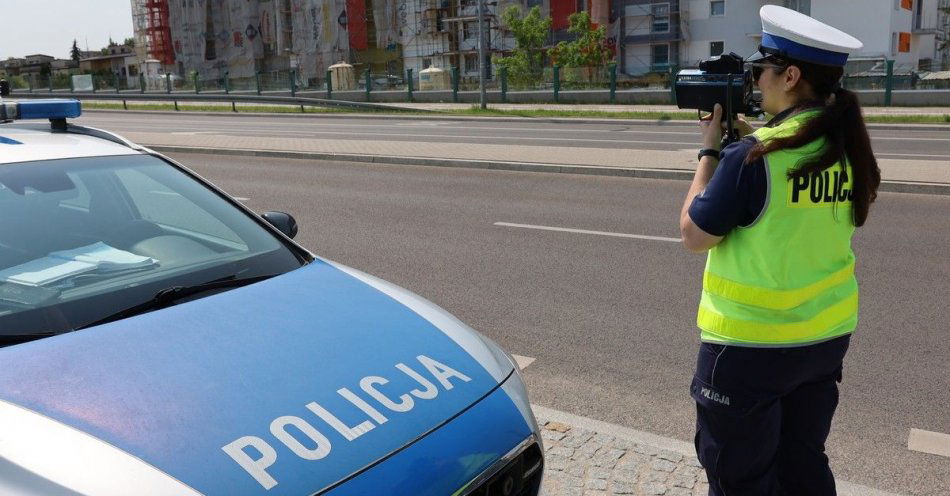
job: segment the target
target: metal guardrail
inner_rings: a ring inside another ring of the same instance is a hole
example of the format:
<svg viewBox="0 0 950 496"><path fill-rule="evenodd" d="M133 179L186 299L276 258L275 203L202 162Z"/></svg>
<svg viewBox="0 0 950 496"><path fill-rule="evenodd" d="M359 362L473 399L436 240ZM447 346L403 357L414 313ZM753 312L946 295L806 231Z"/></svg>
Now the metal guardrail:
<svg viewBox="0 0 950 496"><path fill-rule="evenodd" d="M67 90L63 91L37 91L31 92L20 90L15 90L11 92L10 98L38 98L45 99L55 97L65 97L83 100L145 101L204 102L249 103L338 108L359 110L420 112L420 109L364 102L360 102L285 95L267 95L215 92L204 92L197 94L193 92L142 92L135 90L112 92L71 92Z"/></svg>
<svg viewBox="0 0 950 496"><path fill-rule="evenodd" d="M407 102L407 90L378 90L369 95L363 90L332 90L332 98L315 98L324 95L326 91L298 90L294 96L289 90L270 90L258 95L256 91L229 91L214 90L197 93L191 90L162 92L133 90L82 92L57 89L35 89L31 92L23 89L15 89L10 96L18 98L70 97L87 100L192 102L248 103L320 107L345 109L420 112L440 112L398 106ZM612 104L672 104L671 91L664 88L620 90L612 86L608 89L558 89L558 99L561 103ZM885 89L853 89L862 105L931 106L950 107L950 89L892 90L890 103ZM552 90L509 91L505 88L500 91L489 91L487 96L490 103L523 103L544 104L553 102ZM412 101L418 103L456 102L461 103L473 103L478 101L478 92L453 90L413 90Z"/></svg>

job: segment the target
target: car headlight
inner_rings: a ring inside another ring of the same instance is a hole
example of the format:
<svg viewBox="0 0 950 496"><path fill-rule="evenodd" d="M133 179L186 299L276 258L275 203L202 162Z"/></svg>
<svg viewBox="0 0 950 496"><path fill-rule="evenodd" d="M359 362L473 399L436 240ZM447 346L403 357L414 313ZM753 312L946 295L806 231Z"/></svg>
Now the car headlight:
<svg viewBox="0 0 950 496"><path fill-rule="evenodd" d="M479 337L484 341L487 347L492 353L496 360L500 361L506 361L511 364L513 372L501 386L515 404L537 436L538 442L542 442L539 433L539 427L530 406L530 400L521 370L513 356L506 351L491 339L479 333Z"/></svg>

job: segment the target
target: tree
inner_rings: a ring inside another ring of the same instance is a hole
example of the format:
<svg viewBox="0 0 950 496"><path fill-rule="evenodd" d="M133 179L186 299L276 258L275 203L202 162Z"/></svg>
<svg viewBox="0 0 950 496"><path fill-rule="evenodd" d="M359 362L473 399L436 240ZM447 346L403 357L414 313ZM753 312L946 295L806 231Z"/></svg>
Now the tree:
<svg viewBox="0 0 950 496"><path fill-rule="evenodd" d="M589 13L581 11L570 15L568 31L577 36L575 40L568 42L560 42L548 52L555 64L566 67L586 68L587 77L590 82L598 72L597 69L606 67L612 57L612 53L606 42L606 30L604 26L593 29Z"/></svg>
<svg viewBox="0 0 950 496"><path fill-rule="evenodd" d="M70 58L74 61L78 63L81 58L81 52L77 45L77 41L74 39L72 46L70 50Z"/></svg>
<svg viewBox="0 0 950 496"><path fill-rule="evenodd" d="M133 48L135 47L135 41L133 37L128 37L130 38L126 38L123 42L123 45Z"/></svg>
<svg viewBox="0 0 950 496"><path fill-rule="evenodd" d="M542 18L539 6L532 7L524 16L519 5L511 5L502 13L502 23L514 36L517 45L512 51L511 55L503 57L494 56L493 61L497 66L507 68L509 80L515 85L524 86L538 85L543 79L544 57L545 53L543 47L547 40L551 24L551 18Z"/></svg>

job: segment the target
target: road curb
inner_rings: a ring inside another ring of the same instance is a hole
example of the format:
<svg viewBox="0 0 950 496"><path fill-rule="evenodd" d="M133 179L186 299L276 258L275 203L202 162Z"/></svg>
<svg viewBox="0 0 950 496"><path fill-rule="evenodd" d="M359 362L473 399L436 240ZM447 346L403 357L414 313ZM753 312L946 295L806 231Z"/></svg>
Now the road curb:
<svg viewBox="0 0 950 496"><path fill-rule="evenodd" d="M182 113L190 115L206 116L275 117L298 118L317 118L323 116L332 117L336 119L365 119L369 117L386 120L405 120L409 119L455 121L501 122L527 122L561 124L644 124L686 126L694 126L697 121L673 119L668 120L648 119L545 117L524 117L439 115L440 110L418 110L419 114L408 113L400 115L365 113L279 113L184 111L184 112L144 110L84 109L84 113L93 113L97 112L108 113L159 115ZM868 123L867 128L875 130L889 130L950 131L950 124L916 124L912 123L902 124Z"/></svg>
<svg viewBox="0 0 950 496"><path fill-rule="evenodd" d="M692 181L694 174L693 170L681 169L626 168L583 165L565 165L525 162L451 159L422 157L332 153L322 152L301 152L270 150L237 149L144 144L149 148L160 153L188 153L275 158L354 162L387 165L409 165L531 172L559 173L652 179ZM950 196L950 184L901 181L882 181L878 191L885 192L942 195Z"/></svg>

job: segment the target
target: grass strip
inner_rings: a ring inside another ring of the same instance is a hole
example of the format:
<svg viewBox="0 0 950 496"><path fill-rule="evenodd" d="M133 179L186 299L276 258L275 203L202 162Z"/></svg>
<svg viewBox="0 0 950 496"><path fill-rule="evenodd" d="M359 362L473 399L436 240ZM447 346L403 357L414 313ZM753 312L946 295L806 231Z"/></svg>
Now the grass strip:
<svg viewBox="0 0 950 496"><path fill-rule="evenodd" d="M481 116L540 118L594 118L617 119L641 119L662 121L675 120L696 120L696 112L633 111L555 110L544 109L483 109L473 108L437 112L441 115ZM918 124L950 124L950 113L939 115L865 115L865 121L869 123ZM303 106L304 113L325 114L405 114L410 112L399 110L372 110ZM301 106L277 105L238 104L237 108L239 113L301 113ZM228 105L179 103L178 111L231 113L233 109ZM129 103L127 109L135 110L175 111L174 104L158 103ZM84 102L83 107L89 109L103 109L120 110L124 108L121 103L103 102ZM421 109L418 113L428 113Z"/></svg>

